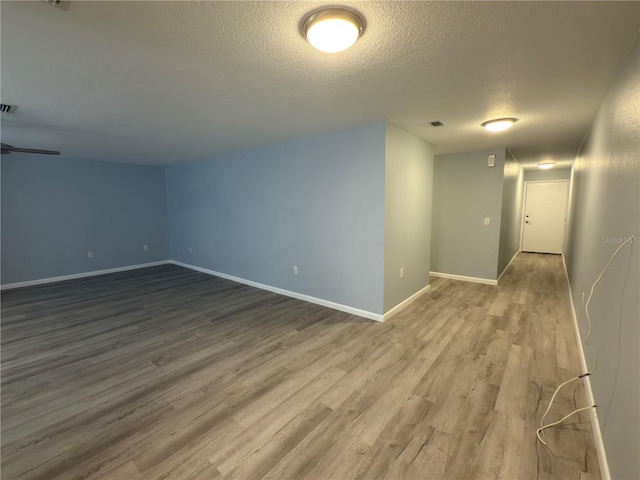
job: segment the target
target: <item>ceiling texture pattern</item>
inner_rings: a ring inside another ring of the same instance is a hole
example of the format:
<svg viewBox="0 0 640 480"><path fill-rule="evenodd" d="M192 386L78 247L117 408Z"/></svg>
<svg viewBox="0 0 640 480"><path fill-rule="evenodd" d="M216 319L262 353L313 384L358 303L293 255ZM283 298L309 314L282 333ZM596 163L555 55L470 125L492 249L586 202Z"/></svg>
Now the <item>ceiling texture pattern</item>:
<svg viewBox="0 0 640 480"><path fill-rule="evenodd" d="M437 154L506 147L524 164L534 164L544 159L572 160L640 27L640 2L418 2L384 1L341 2L361 12L367 24L363 37L349 50L332 55L314 50L300 34L300 24L307 12L325 4L317 1L100 2L64 0L60 9L43 2L1 2L1 100L19 106L15 113L2 114L2 142L17 146L61 150L63 157L160 165L194 161L225 153L385 120L411 131L434 145ZM492 118L513 116L520 119L511 130L498 134L485 133L479 123ZM446 125L435 129L429 122L440 120Z"/></svg>

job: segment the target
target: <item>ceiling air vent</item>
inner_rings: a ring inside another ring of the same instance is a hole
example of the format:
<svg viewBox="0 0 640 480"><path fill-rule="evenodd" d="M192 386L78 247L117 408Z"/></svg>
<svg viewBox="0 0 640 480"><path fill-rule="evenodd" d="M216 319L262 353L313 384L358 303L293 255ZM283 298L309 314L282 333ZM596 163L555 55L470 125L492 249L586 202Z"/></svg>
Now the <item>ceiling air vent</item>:
<svg viewBox="0 0 640 480"><path fill-rule="evenodd" d="M446 125L443 122L439 121L434 121L429 123L434 127L441 127Z"/></svg>
<svg viewBox="0 0 640 480"><path fill-rule="evenodd" d="M6 104L2 103L1 105L0 103L0 112L5 113L14 113L18 106Z"/></svg>

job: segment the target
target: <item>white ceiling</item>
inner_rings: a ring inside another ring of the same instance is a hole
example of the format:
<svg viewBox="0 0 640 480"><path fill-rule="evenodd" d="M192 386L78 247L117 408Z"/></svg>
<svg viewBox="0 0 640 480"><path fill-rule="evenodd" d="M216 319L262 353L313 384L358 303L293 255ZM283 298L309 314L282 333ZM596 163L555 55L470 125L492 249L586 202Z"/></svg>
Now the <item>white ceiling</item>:
<svg viewBox="0 0 640 480"><path fill-rule="evenodd" d="M15 146L61 150L66 157L161 165L192 161L223 153L379 121L388 120L430 141L438 154L506 146L522 163L536 163L542 159L572 160L640 27L640 2L414 2L380 1L341 2L360 11L368 22L365 33L351 50L334 55L317 52L300 36L299 25L305 13L325 3L316 1L111 2L70 1L57 8L43 2L0 2L1 27L1 102L19 105L15 114L2 114L2 141ZM508 133L488 134L479 125L483 120L513 115L520 120ZM433 129L428 122L441 119L447 126Z"/></svg>

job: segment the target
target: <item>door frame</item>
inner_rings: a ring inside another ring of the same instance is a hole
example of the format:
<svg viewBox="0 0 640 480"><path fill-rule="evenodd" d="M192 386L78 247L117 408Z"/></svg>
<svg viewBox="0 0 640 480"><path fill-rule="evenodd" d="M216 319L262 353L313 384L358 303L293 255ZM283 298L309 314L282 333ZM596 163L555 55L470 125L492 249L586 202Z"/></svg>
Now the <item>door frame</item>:
<svg viewBox="0 0 640 480"><path fill-rule="evenodd" d="M563 218L563 238L561 255L564 255L564 250L566 238L567 223L567 214L569 206L570 183L570 179L556 179L554 180L533 180L524 182L524 187L522 205L520 228L520 244L519 251L523 252L524 234L524 227L526 206L527 192L528 184L539 183L556 183L563 182L567 184L565 203L565 208Z"/></svg>

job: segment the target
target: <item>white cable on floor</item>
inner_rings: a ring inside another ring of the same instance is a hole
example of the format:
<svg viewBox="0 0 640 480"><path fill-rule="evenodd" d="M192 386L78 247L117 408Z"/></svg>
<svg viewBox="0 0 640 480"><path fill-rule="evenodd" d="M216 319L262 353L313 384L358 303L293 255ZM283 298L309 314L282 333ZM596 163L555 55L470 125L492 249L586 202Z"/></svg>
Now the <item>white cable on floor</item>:
<svg viewBox="0 0 640 480"><path fill-rule="evenodd" d="M540 428L536 432L537 437L545 446L549 445L541 438L541 433L547 428L558 425L562 423L567 419L578 412L587 410L596 407L596 405L592 405L594 406L589 406L580 408L573 411L561 419L555 422L546 425Z"/></svg>
<svg viewBox="0 0 640 480"><path fill-rule="evenodd" d="M540 428L537 429L536 434L538 439L547 447L547 443L542 439L541 435L547 428L558 425L574 414L582 411L598 407L595 405L579 408L573 411L558 421L544 425L544 421L552 406L556 396L563 386L575 380L591 375L595 370L597 366L597 355L595 349L590 345L588 341L592 331L592 323L588 308L596 286L600 281L605 273L608 269L617 255L624 246L637 238L634 234L625 240L615 251L592 285L585 307L585 311L588 324L588 332L584 339L585 345L589 347L594 353L594 366L585 373L567 380L559 385L552 396L547 408L540 421Z"/></svg>
<svg viewBox="0 0 640 480"><path fill-rule="evenodd" d="M545 445L548 444L541 438L540 433L544 431L544 429L549 427L550 425L544 426L544 420L549 412L554 402L556 396L561 389L563 387L567 384L582 377L580 376L576 376L564 382L558 386L553 394L546 410L541 418L540 427L537 431L537 435L539 440Z"/></svg>

